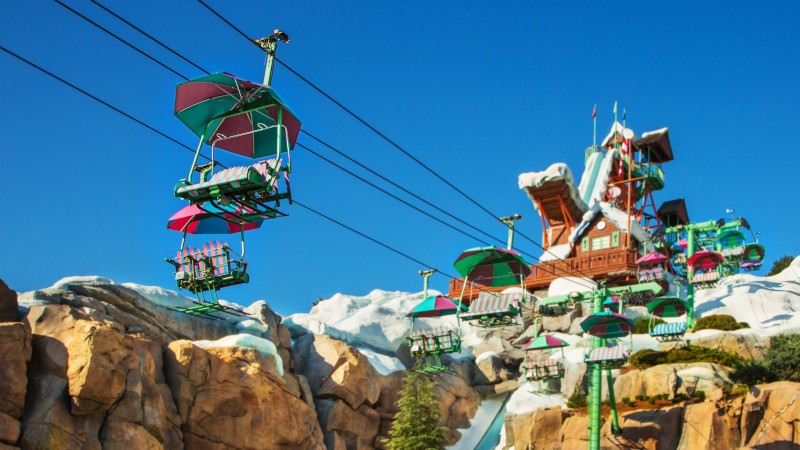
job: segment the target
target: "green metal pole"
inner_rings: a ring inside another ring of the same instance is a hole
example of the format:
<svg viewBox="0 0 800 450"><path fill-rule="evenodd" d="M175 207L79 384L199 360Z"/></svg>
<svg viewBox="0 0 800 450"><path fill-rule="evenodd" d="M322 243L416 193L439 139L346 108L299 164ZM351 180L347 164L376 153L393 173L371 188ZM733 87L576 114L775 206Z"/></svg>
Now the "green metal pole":
<svg viewBox="0 0 800 450"><path fill-rule="evenodd" d="M693 329L694 323L694 287L692 283L687 280L687 301L688 305L687 318L687 329ZM689 229L687 233L687 239L688 243L687 248L687 261L695 254L695 230ZM688 273L688 266L687 268L687 275Z"/></svg>
<svg viewBox="0 0 800 450"><path fill-rule="evenodd" d="M589 369L589 437L588 446L589 450L599 450L600 446L601 410L602 373L599 364L590 364ZM605 286L593 292L593 297L592 314L597 313L602 311L602 300L604 296ZM603 346L603 340L597 337L592 337L592 348L598 348Z"/></svg>
<svg viewBox="0 0 800 450"><path fill-rule="evenodd" d="M613 384L613 380L611 370L606 370L608 388L610 404L611 408L612 426L612 433L616 435L620 434L622 430L619 426L618 414L617 413L615 397Z"/></svg>

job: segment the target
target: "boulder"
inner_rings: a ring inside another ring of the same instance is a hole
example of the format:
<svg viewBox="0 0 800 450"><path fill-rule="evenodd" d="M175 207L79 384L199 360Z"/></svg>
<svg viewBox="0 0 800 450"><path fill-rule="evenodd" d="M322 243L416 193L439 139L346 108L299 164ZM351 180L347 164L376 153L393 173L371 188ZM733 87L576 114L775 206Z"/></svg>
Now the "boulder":
<svg viewBox="0 0 800 450"><path fill-rule="evenodd" d="M566 332L570 331L572 325L581 314L579 309L569 309L566 313L559 316L544 316L542 319L542 325L544 330L549 331L555 331Z"/></svg>
<svg viewBox="0 0 800 450"><path fill-rule="evenodd" d="M797 448L800 444L800 433L796 424L797 419L800 415L800 383L783 381L764 385L758 385L751 388L747 395L742 409L741 422L741 442L736 444L752 448Z"/></svg>
<svg viewBox="0 0 800 450"><path fill-rule="evenodd" d="M166 377L183 424L184 447L217 449L228 448L323 448L323 436L317 420L316 412L297 394L288 388L277 371L275 359L252 349L238 346L201 348L184 339L168 344L165 362Z"/></svg>
<svg viewBox="0 0 800 450"><path fill-rule="evenodd" d="M562 441L557 437L566 419L573 415L572 411L559 408L547 408L515 415L510 414L506 416L505 422L507 446L513 443L513 448L517 449L536 448L558 448L557 443Z"/></svg>
<svg viewBox="0 0 800 450"><path fill-rule="evenodd" d="M664 408L649 410L632 411L621 414L619 418L619 423L623 430L621 435L612 435L611 430L611 421L607 420L601 429L601 433L603 437L601 445L605 448L634 448L639 449L666 450L676 448L681 432L682 406L671 406Z"/></svg>
<svg viewBox="0 0 800 450"><path fill-rule="evenodd" d="M627 397L632 399L639 395L651 396L666 394L671 398L676 394L686 394L690 396L701 390L708 393L724 385L733 385L728 375L729 369L714 363L700 362L696 363L662 364L642 370L631 370L615 377L614 390L616 398L622 398ZM608 397L604 382L603 399Z"/></svg>
<svg viewBox="0 0 800 450"><path fill-rule="evenodd" d="M22 323L16 322L14 323L0 323L0 412L15 420L19 420L22 415L28 382L27 375L27 363L31 357L31 336L28 327Z"/></svg>
<svg viewBox="0 0 800 450"><path fill-rule="evenodd" d="M493 352L485 352L476 358L476 364L477 370L474 370L472 382L473 385L487 385L499 383L508 380L513 377L510 371L506 369L499 355Z"/></svg>
<svg viewBox="0 0 800 450"><path fill-rule="evenodd" d="M515 378L510 380L504 381L497 384L487 385L481 385L475 386L475 390L480 396L484 398L493 396L514 391L519 388L519 383Z"/></svg>
<svg viewBox="0 0 800 450"><path fill-rule="evenodd" d="M354 347L325 335L306 334L297 340L293 355L295 371L305 376L313 393L315 398L342 399L352 408L356 409L365 403L372 405L376 403L380 394L379 375L364 355Z"/></svg>
<svg viewBox="0 0 800 450"><path fill-rule="evenodd" d="M699 402L701 403L686 404L684 408L682 434L677 448L681 450L735 448L739 445L738 440L734 441L730 432L731 424L725 410L719 404L712 402Z"/></svg>
<svg viewBox="0 0 800 450"><path fill-rule="evenodd" d="M372 449L380 426L380 414L376 411L363 404L356 410L352 409L344 400L317 399L316 402L320 425L325 433L335 433L333 439L328 438L328 442L332 442L332 448L339 446L338 441L342 442L347 449Z"/></svg>
<svg viewBox="0 0 800 450"><path fill-rule="evenodd" d="M269 339L271 341L278 347L288 348L281 344L281 340L279 328L282 318L282 317L273 311L267 302L260 300L243 309L248 315L256 319L268 327L268 331L264 337ZM291 345L291 341L290 339L289 349Z"/></svg>
<svg viewBox="0 0 800 450"><path fill-rule="evenodd" d="M12 445L16 443L20 434L20 421L4 413L0 412L0 443Z"/></svg>
<svg viewBox="0 0 800 450"><path fill-rule="evenodd" d="M480 400L477 394L470 386L469 382L460 376L451 374L442 374L438 379L432 390L435 393L439 396L439 404L442 415L441 422L443 426L447 427L451 430L458 428L465 428L470 426L470 420L477 412ZM450 439L461 437L451 433Z"/></svg>
<svg viewBox="0 0 800 450"><path fill-rule="evenodd" d="M11 289L0 278L0 323L5 322L14 322L18 321L18 312L17 293Z"/></svg>
<svg viewBox="0 0 800 450"><path fill-rule="evenodd" d="M691 344L694 345L725 351L736 354L745 359L759 359L763 358L764 353L769 346L769 338L765 337L749 332L744 333L740 332L722 332L708 337L693 337L687 334L687 338L691 338ZM660 350L667 351L681 347L683 344L679 342L662 343Z"/></svg>

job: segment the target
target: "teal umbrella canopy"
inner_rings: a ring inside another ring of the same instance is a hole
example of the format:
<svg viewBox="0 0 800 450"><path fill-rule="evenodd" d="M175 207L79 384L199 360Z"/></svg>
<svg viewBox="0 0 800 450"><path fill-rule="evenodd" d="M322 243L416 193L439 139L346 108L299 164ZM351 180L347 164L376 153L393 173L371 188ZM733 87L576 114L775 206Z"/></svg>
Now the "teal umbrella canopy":
<svg viewBox="0 0 800 450"><path fill-rule="evenodd" d="M685 314L688 308L688 303L681 299L676 297L659 297L659 298L647 304L648 312L658 317L665 318L670 318L679 317Z"/></svg>
<svg viewBox="0 0 800 450"><path fill-rule="evenodd" d="M456 314L459 312L466 312L467 308L462 304L458 303L447 297L441 296L431 296L422 301L405 315L411 317L438 317Z"/></svg>
<svg viewBox="0 0 800 450"><path fill-rule="evenodd" d="M527 351L532 350L540 350L570 346L567 342L553 336L546 334L544 334L526 344L522 349Z"/></svg>
<svg viewBox="0 0 800 450"><path fill-rule="evenodd" d="M290 150L297 140L301 123L272 88L240 79L225 73L215 73L203 77L178 84L176 91L175 114L197 137L202 136L205 143L214 145L218 148L252 158L258 158ZM279 140L279 121L281 126Z"/></svg>
<svg viewBox="0 0 800 450"><path fill-rule="evenodd" d="M626 336L635 331L636 327L628 316L621 314L608 311L593 314L585 318L580 324L582 329L587 333L593 336L601 338L617 338Z"/></svg>
<svg viewBox="0 0 800 450"><path fill-rule="evenodd" d="M453 265L461 276L486 286L494 287L505 286L516 283L521 283L524 278L530 275L532 271L520 254L515 251L490 246L469 249L463 252L456 260Z"/></svg>

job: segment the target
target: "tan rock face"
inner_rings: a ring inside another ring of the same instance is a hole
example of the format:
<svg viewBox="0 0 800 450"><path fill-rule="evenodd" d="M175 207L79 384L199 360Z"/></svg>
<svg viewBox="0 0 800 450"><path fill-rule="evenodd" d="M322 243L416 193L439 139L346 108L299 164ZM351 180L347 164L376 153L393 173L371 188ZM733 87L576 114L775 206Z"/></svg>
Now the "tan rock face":
<svg viewBox="0 0 800 450"><path fill-rule="evenodd" d="M356 409L365 403L372 405L376 403L380 394L379 375L366 358L354 347L325 335L315 335L307 334L297 340L293 354L295 370L306 377L315 398L343 399L352 408Z"/></svg>
<svg viewBox="0 0 800 450"><path fill-rule="evenodd" d="M764 351L769 347L769 338L759 336L755 334L741 334L730 332L724 332L713 336L701 338L691 338L691 344L709 348L730 352L738 355L745 359L750 359L754 358L759 359L763 358ZM681 343L674 342L662 344L661 350L670 350L681 346Z"/></svg>
<svg viewBox="0 0 800 450"><path fill-rule="evenodd" d="M477 358L477 370L474 371L472 385L487 385L494 384L511 379L513 376L510 371L506 369L502 361L499 356L493 353L486 353Z"/></svg>
<svg viewBox="0 0 800 450"><path fill-rule="evenodd" d="M357 410L353 410L347 403L342 400L317 399L316 403L320 424L327 436L331 433L335 433L334 438L326 437L326 440L341 441L349 449L370 449L375 447L375 439L378 433L380 424L380 414L366 405L360 406Z"/></svg>
<svg viewBox="0 0 800 450"><path fill-rule="evenodd" d="M557 448L553 446L561 440L557 440L559 432L564 424L566 419L573 415L573 412L556 408L551 409L540 409L536 411L511 416L511 419L506 421L507 438L513 438L514 448Z"/></svg>
<svg viewBox="0 0 800 450"><path fill-rule="evenodd" d="M186 448L246 448L250 449L273 448L323 448L323 435L317 422L316 413L299 395L287 388L275 367L275 361L252 349L233 347L203 349L185 341L176 341L169 344L166 355L165 372L183 424L183 435Z"/></svg>
<svg viewBox="0 0 800 450"><path fill-rule="evenodd" d="M674 449L678 443L681 431L682 406L670 407L652 410L632 411L620 415L619 423L623 430L621 435L612 435L611 430L611 420L607 421L601 430L603 437L602 447L615 448L628 448L662 450Z"/></svg>
<svg viewBox="0 0 800 450"><path fill-rule="evenodd" d="M615 377L614 384L615 397L619 399L626 397L633 399L638 395L653 396L663 394L669 394L670 398L679 393L691 395L700 390L709 393L724 385L732 385L728 375L729 369L713 363L702 363L663 364L642 370L633 370ZM606 388L604 383L603 399L608 397Z"/></svg>
<svg viewBox="0 0 800 450"><path fill-rule="evenodd" d="M27 362L31 357L31 336L26 324L18 323L0 323L0 413L6 414L11 418L18 420L22 415L27 385Z"/></svg>
<svg viewBox="0 0 800 450"><path fill-rule="evenodd" d="M741 419L741 445L751 448L795 448L800 447L800 428L795 424L800 416L800 383L784 382L754 386L747 395L743 407Z"/></svg>

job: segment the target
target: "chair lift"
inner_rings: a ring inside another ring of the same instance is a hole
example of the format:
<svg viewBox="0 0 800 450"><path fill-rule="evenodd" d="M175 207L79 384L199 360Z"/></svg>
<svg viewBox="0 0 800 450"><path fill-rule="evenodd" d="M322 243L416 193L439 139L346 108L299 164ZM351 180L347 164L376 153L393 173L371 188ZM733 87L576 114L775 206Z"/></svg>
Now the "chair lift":
<svg viewBox="0 0 800 450"><path fill-rule="evenodd" d="M277 210L282 199L291 200L288 175L291 171L291 154L302 124L271 87L274 61L278 42L289 43L289 37L278 29L272 35L254 42L267 52L267 58L263 84L256 84L225 73L216 73L178 84L176 91L175 115L198 136L200 140L188 177L177 184L174 191L175 196L197 204L208 202L215 207L233 205L258 212L269 218L287 215ZM275 155L272 159L259 161L252 165L233 167L214 173L214 152L216 148L254 159ZM211 163L197 167L197 162L203 143L211 145ZM280 189L278 184L281 173L285 180L285 189ZM195 170L201 173L198 182L193 182L192 175ZM282 153L287 155L287 164L282 166Z"/></svg>
<svg viewBox="0 0 800 450"><path fill-rule="evenodd" d="M682 316L688 311L688 304L678 297L660 297L647 305L648 311L651 315L649 325L649 335L655 338L660 342L675 341L681 341L686 332L686 322L682 322L664 323L653 325L654 317L665 318L674 318Z"/></svg>
<svg viewBox="0 0 800 450"><path fill-rule="evenodd" d="M431 373L452 372L452 370L444 366L441 361L441 354L456 353L461 352L461 338L459 312L464 312L466 308L462 304L443 296L427 296L428 279L435 271L430 270L418 272L424 277L424 300L405 315L412 318L412 327L408 338L411 354L416 357L424 360L425 366L418 371L425 373ZM443 317L449 315L456 315L457 329L453 330L445 325L440 325L432 329L414 328L417 318L436 317Z"/></svg>
<svg viewBox="0 0 800 450"><path fill-rule="evenodd" d="M638 282L643 283L652 281L661 282L666 281L666 271L665 264L668 259L666 256L660 253L650 252L635 261L638 267Z"/></svg>
<svg viewBox="0 0 800 450"><path fill-rule="evenodd" d="M720 278L720 272L724 259L719 253L703 250L696 253L687 260L689 282L697 289L711 288L715 286Z"/></svg>
<svg viewBox="0 0 800 450"><path fill-rule="evenodd" d="M559 360L553 355L543 359L535 359L526 355L523 365L525 377L528 381L537 381L537 388L533 393L548 393L555 392L548 387L543 388L541 382L548 382L550 380L563 378L565 373L564 363L565 359L563 349L563 347L570 345L562 340L553 336L545 334L536 337L522 348L527 352L537 350L546 350L556 348L561 348L561 359Z"/></svg>
<svg viewBox="0 0 800 450"><path fill-rule="evenodd" d="M550 298L546 298L538 301L538 309L539 313L543 316L551 317L560 316L566 314L568 306L568 301L561 299Z"/></svg>
<svg viewBox="0 0 800 450"><path fill-rule="evenodd" d="M247 271L247 263L245 259L244 231L258 228L264 219L262 216L239 210L213 208L208 206L201 208L196 205L189 205L171 217L167 228L183 232L183 238L176 257L164 259L174 267L175 278L178 288L188 290L197 296L196 306L188 308L180 308L180 312L211 318L218 318L209 314L218 311L225 311L231 313L231 309L218 303L217 291L222 288L246 283L250 280ZM203 249L186 247L186 234L231 234L240 233L242 249L240 255L230 248L227 243L223 244L218 240L203 245ZM236 309L232 314L238 315Z"/></svg>
<svg viewBox="0 0 800 450"><path fill-rule="evenodd" d="M745 246L743 253L743 257L739 264L740 269L747 271L752 271L757 270L761 267L764 257L765 251L764 246L757 243L750 243Z"/></svg>
<svg viewBox="0 0 800 450"><path fill-rule="evenodd" d="M627 362L631 352L632 344L632 333L637 329L631 319L626 315L609 311L589 315L581 322L581 326L584 331L592 336L611 341L611 346L593 348L588 352L584 351L584 362L588 364L597 365L600 369L607 370L620 368ZM630 345L625 345L616 340L625 336L631 336ZM591 346L591 339L585 339L585 347Z"/></svg>
<svg viewBox="0 0 800 450"><path fill-rule="evenodd" d="M716 236L716 246L726 263L740 261L743 257L746 238L745 234L741 231L733 229L729 229L721 232Z"/></svg>

